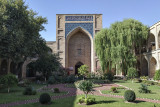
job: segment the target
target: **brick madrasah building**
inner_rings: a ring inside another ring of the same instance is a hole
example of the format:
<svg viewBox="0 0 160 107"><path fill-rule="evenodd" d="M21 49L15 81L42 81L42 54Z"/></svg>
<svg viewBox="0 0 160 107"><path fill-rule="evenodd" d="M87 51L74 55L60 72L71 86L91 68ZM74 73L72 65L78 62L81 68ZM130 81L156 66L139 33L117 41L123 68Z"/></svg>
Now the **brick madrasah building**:
<svg viewBox="0 0 160 107"><path fill-rule="evenodd" d="M59 55L62 66L71 70L70 73L72 74L76 74L78 73L78 69L81 65L85 64L89 67L89 71L92 72L96 71L100 66L100 63L96 55L94 47L94 42L95 34L101 30L102 28L102 14L57 14L56 17L56 41L48 41L47 44L52 50L52 52L56 53ZM159 63L160 57L160 22L157 23L150 27L150 32L149 37L147 42L146 51L144 51L142 61L142 65L141 69L140 66L138 68L141 75L149 76L151 79L154 75L155 71L156 70L160 69L160 61ZM5 72L10 72L14 73L13 66L14 66L12 62L8 63L7 64L7 60L3 59L1 60L0 61L0 75L4 73ZM26 70L28 64L34 60L35 59L27 59L24 63L21 68L21 72L17 74L19 75L18 76L23 78L32 76L33 75L28 75L30 71ZM122 73L118 73L118 71L115 71L115 75L122 75ZM139 62L138 60L138 65L140 65L140 60Z"/></svg>

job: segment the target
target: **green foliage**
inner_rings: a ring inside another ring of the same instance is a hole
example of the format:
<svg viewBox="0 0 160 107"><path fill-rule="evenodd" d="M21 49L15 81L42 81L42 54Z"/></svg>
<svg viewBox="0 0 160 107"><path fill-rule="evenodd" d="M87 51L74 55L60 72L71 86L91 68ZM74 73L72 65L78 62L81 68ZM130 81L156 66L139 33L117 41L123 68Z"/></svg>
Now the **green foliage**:
<svg viewBox="0 0 160 107"><path fill-rule="evenodd" d="M148 80L148 76L141 76L140 79L143 80Z"/></svg>
<svg viewBox="0 0 160 107"><path fill-rule="evenodd" d="M160 70L156 70L154 77L154 80L160 80Z"/></svg>
<svg viewBox="0 0 160 107"><path fill-rule="evenodd" d="M148 27L144 25L140 22L136 20L132 19L126 19L121 22L115 22L115 23L111 25L109 29L103 29L95 35L95 48L97 55L100 60L100 63L103 71L107 71L108 69L110 72L113 67L114 69L116 64L117 65L116 69L119 71L124 72L124 74L126 74L129 68L132 67L136 66L136 51L141 52L142 48L142 47L147 39L148 35L148 31L149 31Z"/></svg>
<svg viewBox="0 0 160 107"><path fill-rule="evenodd" d="M129 102L131 102L135 101L136 97L135 92L131 90L126 90L128 91L125 91L124 95L124 99Z"/></svg>
<svg viewBox="0 0 160 107"><path fill-rule="evenodd" d="M0 79L0 84L1 84L6 87L8 88L8 94L9 92L11 87L14 86L18 84L18 80L15 75L9 73L9 74L1 76Z"/></svg>
<svg viewBox="0 0 160 107"><path fill-rule="evenodd" d="M128 69L127 76L128 77L132 79L138 76L138 73L136 69L132 67Z"/></svg>
<svg viewBox="0 0 160 107"><path fill-rule="evenodd" d="M54 93L60 93L60 90L58 88L54 88Z"/></svg>
<svg viewBox="0 0 160 107"><path fill-rule="evenodd" d="M116 93L118 92L116 87L111 87L111 92Z"/></svg>
<svg viewBox="0 0 160 107"><path fill-rule="evenodd" d="M142 82L148 86L157 84L155 82L151 81L144 80L144 81Z"/></svg>
<svg viewBox="0 0 160 107"><path fill-rule="evenodd" d="M23 95L36 95L37 92L36 91L33 87L29 86L28 88L27 86L23 92Z"/></svg>
<svg viewBox="0 0 160 107"><path fill-rule="evenodd" d="M0 36L0 58L6 58L16 62L16 63L23 62L25 61L27 57L34 57L41 54L48 52L48 48L44 39L40 37L40 33L38 32L45 30L43 25L47 23L47 19L37 15L37 13L30 9L28 7L23 0L0 0Z"/></svg>
<svg viewBox="0 0 160 107"><path fill-rule="evenodd" d="M49 104L51 102L51 98L49 94L48 93L44 93L40 95L39 102L42 104Z"/></svg>
<svg viewBox="0 0 160 107"><path fill-rule="evenodd" d="M75 75L69 75L67 78L66 82L69 83L74 83L76 79L75 80Z"/></svg>
<svg viewBox="0 0 160 107"><path fill-rule="evenodd" d="M56 81L54 77L55 76L50 76L48 80L48 84L52 84L56 83Z"/></svg>
<svg viewBox="0 0 160 107"><path fill-rule="evenodd" d="M80 90L84 92L85 96L85 98L87 98L87 94L92 91L93 87L93 83L91 81L85 80L83 80L79 82L78 87Z"/></svg>
<svg viewBox="0 0 160 107"><path fill-rule="evenodd" d="M85 105L90 105L96 103L95 98L93 98L89 97L85 99L85 97L81 97L78 99L78 103L82 104L83 103L87 104Z"/></svg>
<svg viewBox="0 0 160 107"><path fill-rule="evenodd" d="M41 56L36 61L35 63L34 61L35 67L34 65L34 70L40 73L45 77L45 82L49 76L52 75L53 72L58 72L60 68L61 64L60 65L59 57L57 55L53 54L46 54Z"/></svg>
<svg viewBox="0 0 160 107"><path fill-rule="evenodd" d="M88 68L90 68L86 65L82 65L79 69L78 67L78 74L84 77L87 76L88 72L89 74Z"/></svg>
<svg viewBox="0 0 160 107"><path fill-rule="evenodd" d="M110 72L108 72L104 74L104 79L111 81L114 79L112 78L114 78L112 73Z"/></svg>
<svg viewBox="0 0 160 107"><path fill-rule="evenodd" d="M148 89L147 85L143 84L142 83L140 88L139 86L139 93L151 93L151 90L148 90Z"/></svg>

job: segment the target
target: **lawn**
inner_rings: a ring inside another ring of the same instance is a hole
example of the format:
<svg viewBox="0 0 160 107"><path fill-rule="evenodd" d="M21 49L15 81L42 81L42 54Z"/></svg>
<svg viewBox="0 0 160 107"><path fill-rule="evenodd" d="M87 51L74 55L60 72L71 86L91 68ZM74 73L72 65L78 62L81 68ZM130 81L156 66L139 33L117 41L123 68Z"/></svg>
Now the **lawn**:
<svg viewBox="0 0 160 107"><path fill-rule="evenodd" d="M124 99L114 98L107 97L97 96L90 95L91 97L95 97L97 102L95 103L97 104L89 105L89 107L152 107L154 106L154 103L145 102L139 101L134 102L136 103L125 103ZM80 96L75 96L77 97L70 97L57 100L53 100L51 105L42 105L38 103L29 104L17 106L15 107L65 107L63 106L68 107L88 107L84 105L81 105L77 104L77 101ZM157 106L155 107L159 107L160 105L160 104L155 104Z"/></svg>
<svg viewBox="0 0 160 107"><path fill-rule="evenodd" d="M145 93L140 93L139 94L138 89L141 85L141 83L132 83L131 81L127 81L118 80L114 81L116 83L130 88L134 90L136 94L137 97L144 98L155 99L160 100L160 86L152 85L148 86L148 89L151 90L151 93L143 94ZM121 89L118 89L119 92L117 93L110 93L110 90L103 90L102 93L105 94L109 94L120 95L124 95L125 90Z"/></svg>
<svg viewBox="0 0 160 107"><path fill-rule="evenodd" d="M19 86L11 88L10 93L7 93L7 89L0 90L0 96L1 96L0 100L0 104L7 103L11 102L20 101L26 100L39 98L40 94L43 93L43 92L37 92L37 94L35 95L23 95L22 93L25 88L23 87L17 87ZM47 91L52 97L53 96L65 94L68 92L54 93L50 91ZM45 85L41 85L33 84L31 85L36 89L37 89L44 86ZM44 93L45 92L46 92L45 90Z"/></svg>

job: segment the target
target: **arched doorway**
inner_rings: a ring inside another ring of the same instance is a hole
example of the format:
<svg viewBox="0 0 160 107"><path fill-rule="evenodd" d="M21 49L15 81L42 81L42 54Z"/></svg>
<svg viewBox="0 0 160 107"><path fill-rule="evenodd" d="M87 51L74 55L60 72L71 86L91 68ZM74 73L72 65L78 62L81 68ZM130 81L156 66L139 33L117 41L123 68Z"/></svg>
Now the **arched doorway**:
<svg viewBox="0 0 160 107"><path fill-rule="evenodd" d="M75 75L79 74L78 73L78 68L79 68L83 65L85 65L81 62L78 62L75 66Z"/></svg>
<svg viewBox="0 0 160 107"><path fill-rule="evenodd" d="M155 50L156 49L155 42L155 37L151 32L148 39L148 47L149 51Z"/></svg>
<svg viewBox="0 0 160 107"><path fill-rule="evenodd" d="M148 63L146 59L144 57L142 60L142 65L141 76L148 76Z"/></svg>
<svg viewBox="0 0 160 107"><path fill-rule="evenodd" d="M156 60L153 56L150 61L150 66L149 77L152 78L154 77L155 72L156 68L156 64L157 64Z"/></svg>
<svg viewBox="0 0 160 107"><path fill-rule="evenodd" d="M67 37L67 56L68 56L66 60L66 63L67 67L73 67L73 72L70 74L77 74L76 68L77 69L75 65L78 63L76 62L83 62L83 64L87 65L89 67L89 71L91 71L91 59L92 55L91 57L92 49L91 50L92 46L92 42L91 38L93 38L89 36L92 36L88 34L83 28L79 27L75 29L71 32L70 33ZM77 66L78 68L78 65Z"/></svg>
<svg viewBox="0 0 160 107"><path fill-rule="evenodd" d="M16 64L12 61L10 65L10 72L13 74L17 75L16 68Z"/></svg>
<svg viewBox="0 0 160 107"><path fill-rule="evenodd" d="M1 64L0 74L3 75L7 74L7 60L3 60Z"/></svg>

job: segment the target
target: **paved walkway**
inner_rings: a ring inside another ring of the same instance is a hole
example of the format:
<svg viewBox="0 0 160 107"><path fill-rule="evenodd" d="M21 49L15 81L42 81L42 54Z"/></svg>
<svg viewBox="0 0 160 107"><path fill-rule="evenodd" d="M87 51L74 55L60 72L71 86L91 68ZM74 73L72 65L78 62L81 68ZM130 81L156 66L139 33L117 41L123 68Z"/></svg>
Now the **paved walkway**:
<svg viewBox="0 0 160 107"><path fill-rule="evenodd" d="M65 84L60 84L56 85L51 85L47 87L51 89L55 88L59 88L61 90L59 91L67 92L68 92L68 93L64 95L54 96L50 97L53 99L57 99L64 98L72 96L74 96L78 95L83 94L83 92L79 90L80 89L66 87ZM123 96L113 95L107 94L103 94L102 95L101 90L108 90L112 87L115 86L113 87L118 87L118 85L116 84L103 84L103 86L101 87L94 88L94 89L93 93L89 93L91 94L99 96L109 97L118 98L123 98ZM21 101L13 102L5 104L0 104L0 107L4 107L15 106L25 104L34 103L39 102L39 99L38 98L36 99ZM160 100L156 100L146 99L138 98L135 100L150 102L156 103L160 103ZM42 91L40 88L38 91Z"/></svg>

